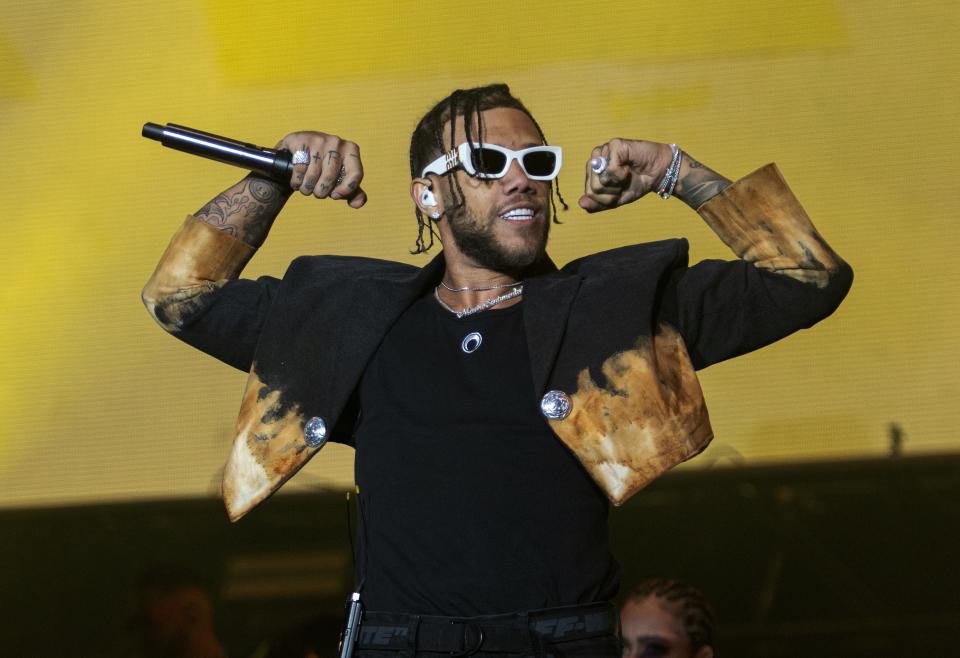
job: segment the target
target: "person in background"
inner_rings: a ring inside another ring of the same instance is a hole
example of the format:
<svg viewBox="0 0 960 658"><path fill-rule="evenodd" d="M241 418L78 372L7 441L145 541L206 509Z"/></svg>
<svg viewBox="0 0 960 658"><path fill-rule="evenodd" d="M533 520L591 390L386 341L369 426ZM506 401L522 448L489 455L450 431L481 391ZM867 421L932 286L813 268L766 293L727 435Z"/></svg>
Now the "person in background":
<svg viewBox="0 0 960 658"><path fill-rule="evenodd" d="M632 590L621 610L621 631L623 643L623 658L716 658L716 622L712 608L700 590L689 584L676 580L664 578L651 578L641 582Z"/></svg>
<svg viewBox="0 0 960 658"><path fill-rule="evenodd" d="M208 593L198 576L189 569L173 566L164 566L151 569L139 577L137 584L137 611L134 621L134 627L138 632L141 655L145 658L227 658L227 652L217 636L214 625L212 604Z"/></svg>

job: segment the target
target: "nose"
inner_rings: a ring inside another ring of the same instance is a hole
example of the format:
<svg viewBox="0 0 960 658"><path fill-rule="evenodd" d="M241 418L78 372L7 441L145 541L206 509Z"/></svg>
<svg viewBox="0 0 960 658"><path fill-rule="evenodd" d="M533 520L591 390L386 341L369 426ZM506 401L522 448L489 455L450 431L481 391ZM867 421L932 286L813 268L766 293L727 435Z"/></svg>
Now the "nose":
<svg viewBox="0 0 960 658"><path fill-rule="evenodd" d="M506 173L501 180L505 192L509 194L520 192L530 192L533 188L533 182L527 176L518 159L513 159Z"/></svg>

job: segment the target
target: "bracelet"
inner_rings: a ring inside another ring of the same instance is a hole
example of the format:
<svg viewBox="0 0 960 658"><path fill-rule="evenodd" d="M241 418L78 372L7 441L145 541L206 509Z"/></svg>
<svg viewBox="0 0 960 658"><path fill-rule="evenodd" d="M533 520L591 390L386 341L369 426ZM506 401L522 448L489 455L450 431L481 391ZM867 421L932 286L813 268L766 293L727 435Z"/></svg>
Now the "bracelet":
<svg viewBox="0 0 960 658"><path fill-rule="evenodd" d="M665 200L670 198L678 181L680 168L682 159L682 153L676 143L670 143L670 147L673 153L673 157L671 162L666 171L664 178L659 184L657 193L661 198Z"/></svg>

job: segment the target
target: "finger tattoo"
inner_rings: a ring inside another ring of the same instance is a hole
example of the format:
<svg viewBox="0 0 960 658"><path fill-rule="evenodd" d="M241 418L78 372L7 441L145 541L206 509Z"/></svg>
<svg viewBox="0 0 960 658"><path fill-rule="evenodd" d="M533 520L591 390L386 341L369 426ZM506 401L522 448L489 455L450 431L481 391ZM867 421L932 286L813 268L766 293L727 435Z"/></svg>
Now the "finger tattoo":
<svg viewBox="0 0 960 658"><path fill-rule="evenodd" d="M621 180L616 174L605 172L599 176L600 182L605 186L616 186L620 184Z"/></svg>

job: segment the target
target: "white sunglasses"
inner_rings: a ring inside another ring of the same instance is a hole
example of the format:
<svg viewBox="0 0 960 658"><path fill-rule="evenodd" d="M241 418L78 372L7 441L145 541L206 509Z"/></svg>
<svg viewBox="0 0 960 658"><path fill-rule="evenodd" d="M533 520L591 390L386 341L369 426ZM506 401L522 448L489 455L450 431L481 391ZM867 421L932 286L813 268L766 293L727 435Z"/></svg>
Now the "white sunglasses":
<svg viewBox="0 0 960 658"><path fill-rule="evenodd" d="M555 146L535 146L515 151L496 144L463 142L456 149L452 149L429 164L423 169L422 178L431 173L442 175L461 165L470 176L489 179L501 178L506 174L514 160L518 161L526 176L532 180L546 181L556 179L562 164L562 148Z"/></svg>

